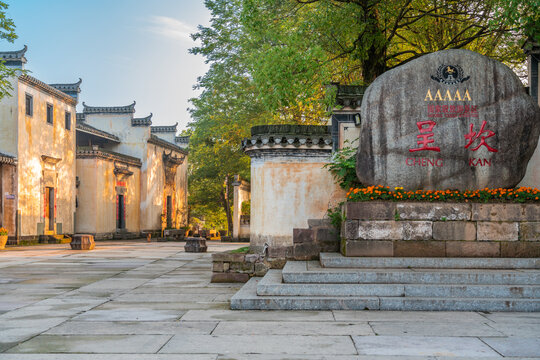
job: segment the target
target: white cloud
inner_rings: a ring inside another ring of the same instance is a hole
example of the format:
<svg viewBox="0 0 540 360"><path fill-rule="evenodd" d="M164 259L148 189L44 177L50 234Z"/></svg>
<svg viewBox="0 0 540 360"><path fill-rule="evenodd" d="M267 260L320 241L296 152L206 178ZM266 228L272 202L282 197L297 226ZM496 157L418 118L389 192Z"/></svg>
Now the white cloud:
<svg viewBox="0 0 540 360"><path fill-rule="evenodd" d="M181 21L170 17L162 16L151 16L149 30L159 35L173 39L178 40L183 40L192 41L190 34L196 32L196 28Z"/></svg>

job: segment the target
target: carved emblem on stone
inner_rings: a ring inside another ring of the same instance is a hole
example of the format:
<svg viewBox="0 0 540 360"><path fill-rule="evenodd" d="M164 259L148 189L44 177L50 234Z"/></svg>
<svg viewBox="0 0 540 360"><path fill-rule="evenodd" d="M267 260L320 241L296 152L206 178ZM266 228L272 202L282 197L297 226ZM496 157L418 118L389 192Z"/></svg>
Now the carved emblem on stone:
<svg viewBox="0 0 540 360"><path fill-rule="evenodd" d="M431 76L432 79L440 83L448 85L453 85L467 81L471 76L464 77L464 73L462 68L458 65L440 65L437 71L437 76Z"/></svg>

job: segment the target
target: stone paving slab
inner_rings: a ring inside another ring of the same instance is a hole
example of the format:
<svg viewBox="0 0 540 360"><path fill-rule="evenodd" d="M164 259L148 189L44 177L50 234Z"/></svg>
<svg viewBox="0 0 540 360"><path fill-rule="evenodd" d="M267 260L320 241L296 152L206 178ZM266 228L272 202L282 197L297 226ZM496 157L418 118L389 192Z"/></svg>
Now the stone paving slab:
<svg viewBox="0 0 540 360"><path fill-rule="evenodd" d="M179 334L210 334L217 326L218 322L190 322L184 321L164 322L160 321L152 322L130 321L131 322L108 321L67 321L45 332L45 334L52 335L105 335L109 334L113 335L146 334L168 334L172 335Z"/></svg>
<svg viewBox="0 0 540 360"><path fill-rule="evenodd" d="M181 319L181 321L311 321L334 321L334 318L331 312L327 311L243 311L221 310L189 310Z"/></svg>
<svg viewBox="0 0 540 360"><path fill-rule="evenodd" d="M454 322L440 323L414 322L400 322L394 321L390 322L386 321L382 322L374 321L369 322L376 335L395 336L426 336L447 337L451 336L462 337L481 337L479 336L489 337L504 336L503 333L484 323L472 323Z"/></svg>
<svg viewBox="0 0 540 360"><path fill-rule="evenodd" d="M506 357L525 357L538 356L540 353L540 339L536 338L506 337L508 338L482 338L481 340L483 341L499 353Z"/></svg>
<svg viewBox="0 0 540 360"><path fill-rule="evenodd" d="M181 311L171 310L160 310L140 308L125 308L123 309L101 310L91 310L75 317L74 320L83 321L154 321L177 320L185 313Z"/></svg>
<svg viewBox="0 0 540 360"><path fill-rule="evenodd" d="M261 335L220 335L216 336L208 335L187 335L185 336L174 336L160 351L160 353L217 353L221 354L236 353L282 354L332 354L337 355L356 354L356 350L350 337L348 336L309 336L287 335L288 336L276 335L269 336Z"/></svg>
<svg viewBox="0 0 540 360"><path fill-rule="evenodd" d="M293 335L301 334L318 335L375 335L369 324L365 323L329 322L289 322L281 321L277 322L273 321L237 321L233 322L220 322L212 333L212 335Z"/></svg>
<svg viewBox="0 0 540 360"><path fill-rule="evenodd" d="M56 336L56 335L40 335L29 340L9 350L8 352L38 353L134 353L132 354L156 353L171 337L171 335L88 335L84 336L80 335Z"/></svg>
<svg viewBox="0 0 540 360"><path fill-rule="evenodd" d="M508 353L514 359L540 359L540 351L535 347L540 341L540 313L422 312L369 311L231 311L228 299L242 286L237 284L211 284L211 254L187 254L183 252L183 243L130 242L99 242L93 252L73 252L65 245L50 245L14 248L0 252L0 310L0 351L0 360L233 360L417 360L422 359L437 360L496 359ZM212 244L208 251L222 251L246 244ZM304 271L318 270L321 266L314 262L304 263ZM20 302L18 309L1 305ZM360 339L371 342L360 346ZM380 332L377 337L372 329ZM156 353L162 350L172 353Z"/></svg>
<svg viewBox="0 0 540 360"><path fill-rule="evenodd" d="M218 355L210 354L190 354L186 355L178 354L114 354L110 353L104 354L42 354L44 353L36 354L9 354L5 353L0 355L0 359L5 360L216 360Z"/></svg>
<svg viewBox="0 0 540 360"><path fill-rule="evenodd" d="M499 354L477 338L471 338L461 337L458 345L453 337L430 337L386 336L362 337L354 336L353 339L359 354L370 355L397 355L420 356L465 356L481 358L482 357L497 357Z"/></svg>

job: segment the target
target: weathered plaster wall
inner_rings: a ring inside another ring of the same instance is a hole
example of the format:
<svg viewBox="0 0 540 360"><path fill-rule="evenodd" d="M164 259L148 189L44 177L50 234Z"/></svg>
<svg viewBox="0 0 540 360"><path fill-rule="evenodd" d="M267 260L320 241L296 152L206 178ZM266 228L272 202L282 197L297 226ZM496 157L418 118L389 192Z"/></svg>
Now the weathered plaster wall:
<svg viewBox="0 0 540 360"><path fill-rule="evenodd" d="M153 134L160 138L173 144L175 144L175 140L176 134L173 132L155 132Z"/></svg>
<svg viewBox="0 0 540 360"><path fill-rule="evenodd" d="M118 153L124 154L143 159L145 155L145 150L146 142L150 136L150 126L131 126L132 113L117 114L107 114L86 114L85 118L85 122L94 127L103 131L110 133L119 137L122 143L107 148Z"/></svg>
<svg viewBox="0 0 540 360"><path fill-rule="evenodd" d="M274 157L252 158L251 163L251 207L250 244L256 249L261 249L266 242L270 247L288 247L293 245L293 228L308 228L307 219L323 219L329 206L334 206L345 198L345 193L337 186L328 170L322 167L329 161L329 155L304 157L296 157L291 155L286 157Z"/></svg>
<svg viewBox="0 0 540 360"><path fill-rule="evenodd" d="M3 198L0 200L1 206L1 212L2 216L0 220L1 221L0 225L8 230L8 236L12 237L16 235L16 222L17 200L17 180L16 165L0 164L0 196Z"/></svg>
<svg viewBox="0 0 540 360"><path fill-rule="evenodd" d="M166 196L172 196L172 211L173 227L177 228L187 224L187 156L182 165L177 166L174 182L174 187L165 185L165 172L163 160L163 151L169 154L171 150L164 149L158 145L147 143L147 153L143 160L143 164L141 170L141 230L160 230L166 226L165 222L162 223L162 215L166 215ZM172 155L176 157L182 157L183 155L173 151Z"/></svg>
<svg viewBox="0 0 540 360"><path fill-rule="evenodd" d="M176 220L177 228L182 226L186 226L188 222L188 180L188 156L186 156L183 163L178 166L175 180L176 184L176 200L177 198L176 207L177 205L176 214Z"/></svg>
<svg viewBox="0 0 540 360"><path fill-rule="evenodd" d="M114 234L117 230L116 205L116 197L119 193L117 186L117 181L125 181L126 223L126 231L132 233L140 232L139 218L140 210L139 204L140 200L140 169L134 165L127 168L134 174L127 177L120 177L114 174L114 161L98 158L77 158L77 172L80 183L78 190L78 206L76 214L76 232L97 234L102 237Z"/></svg>
<svg viewBox="0 0 540 360"><path fill-rule="evenodd" d="M245 239L250 237L250 225L241 225L240 219L242 202L250 200L250 185L245 181L241 179L235 178L235 180L233 183L234 189L233 200L233 239L237 239L241 238Z"/></svg>
<svg viewBox="0 0 540 360"><path fill-rule="evenodd" d="M18 100L17 95L19 92L19 83L16 78L12 78L10 82L13 88L11 92L12 96L6 96L0 100L0 152L16 157L18 154L17 139L18 141L18 121L17 123L18 115Z"/></svg>
<svg viewBox="0 0 540 360"><path fill-rule="evenodd" d="M62 233L74 233L75 193L75 106L47 93L24 82L19 82L18 91L18 191L18 208L21 213L21 236L37 235L37 224L49 221L44 216L44 186L53 186L57 189L56 196L56 224L62 223ZM33 116L26 116L25 111L25 93L33 95ZM47 103L52 104L54 109L54 120L52 125L47 123L46 118ZM71 113L72 125L70 130L65 129L65 111ZM59 160L56 164L48 163L42 159L42 155Z"/></svg>

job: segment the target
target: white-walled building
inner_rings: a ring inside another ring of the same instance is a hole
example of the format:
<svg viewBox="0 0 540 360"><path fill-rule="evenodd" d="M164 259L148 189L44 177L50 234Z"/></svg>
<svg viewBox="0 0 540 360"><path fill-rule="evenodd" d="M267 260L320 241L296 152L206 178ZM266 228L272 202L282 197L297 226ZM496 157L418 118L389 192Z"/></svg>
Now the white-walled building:
<svg viewBox="0 0 540 360"><path fill-rule="evenodd" d="M13 88L11 95L0 100L0 151L3 155L2 168L2 208L1 225L8 229L11 244L20 239L33 239L40 235L53 235L74 232L75 192L75 119L77 99L80 82L73 84L57 84L49 85L27 74L20 73L10 80ZM8 66L23 70L26 62L25 55L27 48L17 51L0 53L0 59L4 60ZM59 90L61 87L72 89L71 95Z"/></svg>

